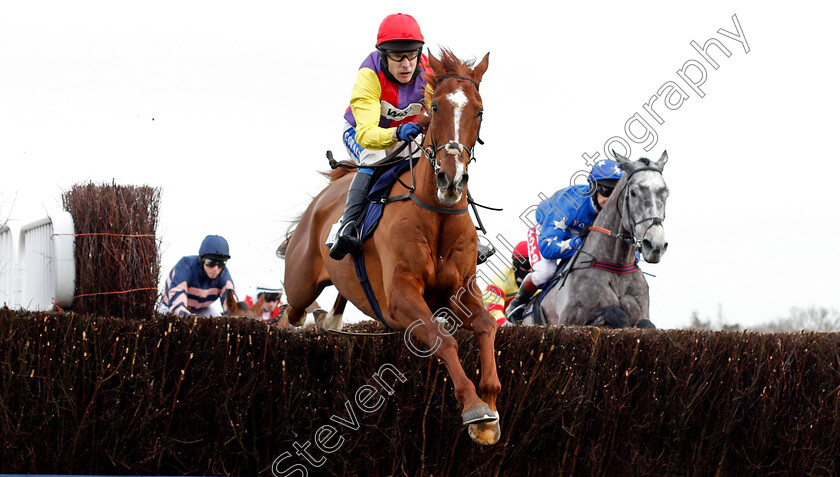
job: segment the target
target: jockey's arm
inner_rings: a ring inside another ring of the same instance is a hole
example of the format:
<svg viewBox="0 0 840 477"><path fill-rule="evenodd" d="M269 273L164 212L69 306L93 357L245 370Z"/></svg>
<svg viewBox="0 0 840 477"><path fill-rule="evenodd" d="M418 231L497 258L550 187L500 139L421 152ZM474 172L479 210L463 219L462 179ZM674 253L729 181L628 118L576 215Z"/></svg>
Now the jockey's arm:
<svg viewBox="0 0 840 477"><path fill-rule="evenodd" d="M370 68L360 68L351 95L350 106L356 122L356 140L364 149L380 150L387 149L393 146L396 142L394 135L395 128L383 128L379 126L382 108L381 103L381 86L375 73Z"/></svg>
<svg viewBox="0 0 840 477"><path fill-rule="evenodd" d="M187 302L188 298L187 293L187 281L183 281L175 285L166 291L166 295L170 313L180 316L186 316L190 314L190 311L187 306Z"/></svg>
<svg viewBox="0 0 840 477"><path fill-rule="evenodd" d="M569 203L561 197L550 207L542 202L536 213L536 218L540 226L538 245L541 255L545 258L553 260L570 258L582 244L580 237L573 236L569 227L574 219L576 210L573 205Z"/></svg>
<svg viewBox="0 0 840 477"><path fill-rule="evenodd" d="M191 312L188 307L188 296L187 292L188 286L188 281L190 276L188 263L185 257L180 260L171 271L166 280L164 295L164 302L169 308L169 313L181 316L189 315Z"/></svg>

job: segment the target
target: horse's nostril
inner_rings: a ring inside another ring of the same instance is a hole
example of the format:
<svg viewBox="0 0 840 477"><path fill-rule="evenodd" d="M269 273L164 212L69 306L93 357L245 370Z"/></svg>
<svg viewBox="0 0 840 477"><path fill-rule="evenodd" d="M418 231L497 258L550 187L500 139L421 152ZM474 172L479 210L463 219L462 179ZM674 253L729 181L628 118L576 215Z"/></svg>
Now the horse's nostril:
<svg viewBox="0 0 840 477"><path fill-rule="evenodd" d="M464 190L467 186L468 180L469 179L468 174L462 174L459 180L458 181L455 185L455 189L460 192Z"/></svg>
<svg viewBox="0 0 840 477"><path fill-rule="evenodd" d="M439 189L445 189L449 187L450 182L445 172L442 171L437 173L436 178L437 184Z"/></svg>
<svg viewBox="0 0 840 477"><path fill-rule="evenodd" d="M651 242L648 240L646 239L642 241L642 247L645 249L649 250L653 248Z"/></svg>

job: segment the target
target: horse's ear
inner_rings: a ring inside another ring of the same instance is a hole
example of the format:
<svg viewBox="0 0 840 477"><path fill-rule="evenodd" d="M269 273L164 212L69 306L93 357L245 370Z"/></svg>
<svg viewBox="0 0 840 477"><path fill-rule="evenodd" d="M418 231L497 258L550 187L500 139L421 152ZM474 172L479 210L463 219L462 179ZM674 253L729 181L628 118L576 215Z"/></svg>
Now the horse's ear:
<svg viewBox="0 0 840 477"><path fill-rule="evenodd" d="M259 315L261 314L262 307L265 301L265 295L261 294L259 298L255 304L251 307L250 311Z"/></svg>
<svg viewBox="0 0 840 477"><path fill-rule="evenodd" d="M236 299L231 289L226 294L225 303L227 310L228 314L230 315L234 314L238 312L238 305Z"/></svg>
<svg viewBox="0 0 840 477"><path fill-rule="evenodd" d="M443 73L443 67L441 62L435 57L431 54L430 50L428 54L428 59L429 65L436 76L441 76Z"/></svg>
<svg viewBox="0 0 840 477"><path fill-rule="evenodd" d="M615 159L619 164L623 170L628 171L632 166L632 162L627 157L623 156L615 151L616 150L611 150L612 154Z"/></svg>
<svg viewBox="0 0 840 477"><path fill-rule="evenodd" d="M656 164L659 170L661 171L664 167L668 160L668 157L667 150L664 150L659 160L658 160Z"/></svg>
<svg viewBox="0 0 840 477"><path fill-rule="evenodd" d="M481 62L473 69L473 78L476 82L480 83L484 73L486 72L489 62L489 51L483 58Z"/></svg>

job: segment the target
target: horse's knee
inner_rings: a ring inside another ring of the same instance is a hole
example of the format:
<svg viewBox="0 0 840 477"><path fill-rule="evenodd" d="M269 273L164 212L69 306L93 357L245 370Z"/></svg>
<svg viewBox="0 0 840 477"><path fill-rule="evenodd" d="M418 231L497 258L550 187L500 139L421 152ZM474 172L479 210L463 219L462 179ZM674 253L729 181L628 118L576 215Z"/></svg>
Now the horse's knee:
<svg viewBox="0 0 840 477"><path fill-rule="evenodd" d="M281 315L281 324L286 325L292 325L297 327L302 326L305 320L306 316L305 309L300 309L290 305L283 310L283 312Z"/></svg>
<svg viewBox="0 0 840 477"><path fill-rule="evenodd" d="M607 326L613 328L625 328L629 326L629 317L624 311L624 310L617 306L608 306L597 309L595 322L599 325Z"/></svg>
<svg viewBox="0 0 840 477"><path fill-rule="evenodd" d="M656 326L648 319L642 319L637 322L636 325L637 328L646 329L656 329Z"/></svg>

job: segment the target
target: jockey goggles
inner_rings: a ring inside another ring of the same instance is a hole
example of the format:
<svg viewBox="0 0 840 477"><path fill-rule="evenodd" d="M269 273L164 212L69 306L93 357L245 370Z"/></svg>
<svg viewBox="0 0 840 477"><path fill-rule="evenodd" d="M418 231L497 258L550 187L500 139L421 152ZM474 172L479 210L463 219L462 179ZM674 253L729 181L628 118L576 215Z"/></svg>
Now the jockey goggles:
<svg viewBox="0 0 840 477"><path fill-rule="evenodd" d="M270 302L279 301L280 295L279 293L263 293L264 301L265 302Z"/></svg>
<svg viewBox="0 0 840 477"><path fill-rule="evenodd" d="M220 270L225 268L225 261L223 260L217 260L209 258L204 258L203 261L204 265L210 268L218 267Z"/></svg>
<svg viewBox="0 0 840 477"><path fill-rule="evenodd" d="M398 52L386 51L385 56L389 59L394 62L399 63L404 59L408 59L409 61L413 61L420 55L420 50L414 50L407 52Z"/></svg>
<svg viewBox="0 0 840 477"><path fill-rule="evenodd" d="M611 187L604 185L599 184L597 187L597 192L601 195L605 197L610 197L610 196L614 189L614 187Z"/></svg>

